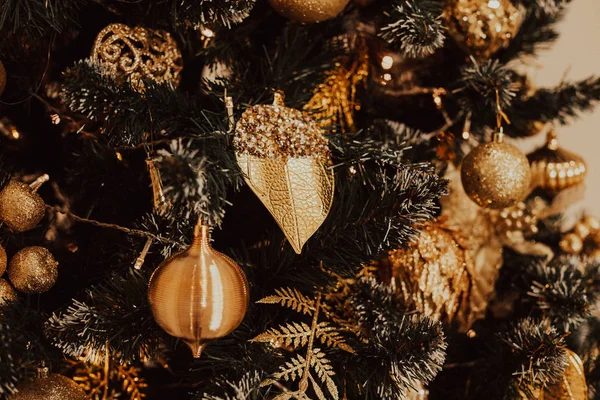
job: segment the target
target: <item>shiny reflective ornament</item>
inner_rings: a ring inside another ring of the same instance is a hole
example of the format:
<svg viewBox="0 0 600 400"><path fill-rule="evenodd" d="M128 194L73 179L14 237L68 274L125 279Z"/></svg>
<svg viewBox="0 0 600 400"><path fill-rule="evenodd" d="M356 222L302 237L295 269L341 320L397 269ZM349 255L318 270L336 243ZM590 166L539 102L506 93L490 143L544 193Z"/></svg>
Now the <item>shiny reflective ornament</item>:
<svg viewBox="0 0 600 400"><path fill-rule="evenodd" d="M44 293L54 286L58 276L58 263L50 252L46 248L39 246L26 247L17 252L10 261L8 267L8 277L16 289L24 293Z"/></svg>
<svg viewBox="0 0 600 400"><path fill-rule="evenodd" d="M46 174L31 185L16 181L10 181L0 193L0 219L12 232L22 232L35 228L45 215L45 204L42 198L36 192L43 181L48 179Z"/></svg>
<svg viewBox="0 0 600 400"><path fill-rule="evenodd" d="M531 176L529 163L526 157L514 146L504 142L502 132L496 132L492 142L478 145L464 158L461 169L461 178L464 189L470 199L482 207L497 209L513 206L526 197L529 191Z"/></svg>
<svg viewBox="0 0 600 400"><path fill-rule="evenodd" d="M237 328L244 318L249 303L249 290L245 275L239 266L227 256L214 250L210 244L209 227L200 224L196 229L192 245L186 250L169 257L155 270L150 279L148 297L155 320L167 333L184 341L192 350L194 357L200 357L202 350L210 341L224 337Z"/></svg>
<svg viewBox="0 0 600 400"><path fill-rule="evenodd" d="M582 252L583 246L583 240L580 236L573 232L568 233L560 240L559 245L562 251L569 254L578 254Z"/></svg>
<svg viewBox="0 0 600 400"><path fill-rule="evenodd" d="M563 190L583 183L587 172L586 164L583 158L560 147L557 140L557 136L555 131L550 131L547 136L547 141L545 146L538 149L531 153L527 156L531 164L532 178L534 185L554 195Z"/></svg>
<svg viewBox="0 0 600 400"><path fill-rule="evenodd" d="M305 243L317 230L327 217L333 201L334 187L334 175L330 165L330 153L327 140L323 135L318 124L304 112L285 107L280 94L276 93L274 104L253 106L244 112L235 129L234 143L238 165L244 174L245 181L274 217L296 253L300 254Z"/></svg>
<svg viewBox="0 0 600 400"><path fill-rule="evenodd" d="M524 12L513 5L510 0L447 0L446 14L449 34L463 50L479 59L484 59L488 58L502 48L507 46L517 33L523 20Z"/></svg>
<svg viewBox="0 0 600 400"><path fill-rule="evenodd" d="M539 400L588 400L588 391L583 363L577 354L570 350L566 349L568 360L568 365L561 379L553 385L546 387L542 395Z"/></svg>
<svg viewBox="0 0 600 400"><path fill-rule="evenodd" d="M3 275L6 270L7 264L7 255L5 250L0 244L0 276Z"/></svg>
<svg viewBox="0 0 600 400"><path fill-rule="evenodd" d="M333 18L343 11L350 0L268 0L272 7L280 14L293 21L304 23L310 23L321 22Z"/></svg>
<svg viewBox="0 0 600 400"><path fill-rule="evenodd" d="M176 87L179 83L182 67L182 56L175 41L168 32L160 30L152 30L138 26L132 28L123 24L115 23L107 26L98 34L91 53L91 60L100 64L117 77L129 81L138 92L144 92L144 79L151 80L158 83L169 83Z"/></svg>
<svg viewBox="0 0 600 400"><path fill-rule="evenodd" d="M4 279L0 279L0 307L10 301L13 301L17 299L17 293L9 283Z"/></svg>
<svg viewBox="0 0 600 400"><path fill-rule="evenodd" d="M38 377L28 381L24 384L18 387L18 393L9 397L9 400L84 400L87 398L84 390L77 385L74 381L64 376L57 374L48 374L48 368L40 368L38 371Z"/></svg>
<svg viewBox="0 0 600 400"><path fill-rule="evenodd" d="M0 60L0 95L2 95L5 89L7 82L7 76L5 68L2 62Z"/></svg>

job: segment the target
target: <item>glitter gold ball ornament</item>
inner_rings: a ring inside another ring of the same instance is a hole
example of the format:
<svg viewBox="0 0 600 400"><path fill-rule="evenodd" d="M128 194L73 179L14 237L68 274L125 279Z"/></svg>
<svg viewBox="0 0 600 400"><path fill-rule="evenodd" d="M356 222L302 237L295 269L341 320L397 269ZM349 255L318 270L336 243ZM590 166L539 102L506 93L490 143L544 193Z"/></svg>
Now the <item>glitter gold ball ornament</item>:
<svg viewBox="0 0 600 400"><path fill-rule="evenodd" d="M534 151L527 156L531 164L532 179L535 186L545 190L554 196L559 192L566 189L583 183L587 172L586 164L583 158L560 147L557 140L557 136L555 131L550 131L547 136L546 145Z"/></svg>
<svg viewBox="0 0 600 400"><path fill-rule="evenodd" d="M41 184L40 179L44 180L48 175L43 176L31 185L28 185L22 182L14 181L9 182L5 188L0 193L0 219L12 232L23 232L34 228L43 218L45 214L45 204L41 197L36 193L37 189Z"/></svg>
<svg viewBox="0 0 600 400"><path fill-rule="evenodd" d="M326 218L332 205L334 189L334 178L333 171L330 167L330 155L327 139L323 136L317 123L305 113L284 106L281 96L276 92L274 105L255 105L245 111L236 126L234 140L237 161L247 184L271 213L281 228L296 253L300 254L304 244L316 231Z"/></svg>
<svg viewBox="0 0 600 400"><path fill-rule="evenodd" d="M461 172L461 178L464 189L468 196L481 207L497 209L513 206L526 197L529 191L531 176L529 163L527 159L516 147L504 142L502 132L497 132L492 142L481 144L471 151L463 160Z"/></svg>
<svg viewBox="0 0 600 400"><path fill-rule="evenodd" d="M6 86L7 80L7 76L5 68L2 62L0 60L0 95L2 95Z"/></svg>
<svg viewBox="0 0 600 400"><path fill-rule="evenodd" d="M8 276L11 282L17 290L26 293L44 293L54 286L58 275L58 263L50 252L46 248L39 246L32 246L23 248L15 254L9 262L8 271Z"/></svg>
<svg viewBox="0 0 600 400"><path fill-rule="evenodd" d="M140 92L144 91L143 79L148 79L160 83L169 83L177 87L180 80L180 72L182 68L182 56L175 41L168 32L160 30L152 30L137 26L132 28L123 24L115 23L107 26L98 34L91 53L91 60L100 64L117 77L122 79L129 80L134 88Z"/></svg>
<svg viewBox="0 0 600 400"><path fill-rule="evenodd" d="M463 330L467 330L469 325L473 322L470 315L469 298L474 278L472 274L474 266L470 252L459 243L460 239L455 232L451 231L438 221L425 226L418 237L408 248L391 251L379 264L380 274L385 281L391 278L408 306L426 315L448 323L457 319Z"/></svg>
<svg viewBox="0 0 600 400"><path fill-rule="evenodd" d="M350 0L268 0L272 7L280 14L293 21L304 23L310 23L321 22L333 18L343 11Z"/></svg>
<svg viewBox="0 0 600 400"><path fill-rule="evenodd" d="M545 388L540 400L588 400L588 389L584 372L584 366L581 360L577 354L567 348L568 365L561 379L556 383Z"/></svg>
<svg viewBox="0 0 600 400"><path fill-rule="evenodd" d="M0 276L3 275L6 270L7 264L7 255L5 250L0 244Z"/></svg>
<svg viewBox="0 0 600 400"><path fill-rule="evenodd" d="M6 302L13 301L17 299L17 294L16 292L8 282L4 279L0 279L0 306L6 304Z"/></svg>
<svg viewBox="0 0 600 400"><path fill-rule="evenodd" d="M249 298L249 290L245 275L239 266L231 259L211 247L209 230L207 226L199 224L196 228L194 240L191 247L166 259L154 272L150 278L148 297L155 320L167 333L184 341L192 350L194 357L200 357L202 351L208 342L225 336L232 332L243 320L248 306Z"/></svg>
<svg viewBox="0 0 600 400"><path fill-rule="evenodd" d="M449 34L464 51L480 59L488 58L502 48L507 46L517 33L523 20L523 12L513 5L510 0L447 0L446 14Z"/></svg>
<svg viewBox="0 0 600 400"><path fill-rule="evenodd" d="M33 379L18 387L18 392L8 399L13 400L86 400L86 395L84 390L77 385L74 381L64 376L57 374L48 374L48 368L40 368L37 378Z"/></svg>

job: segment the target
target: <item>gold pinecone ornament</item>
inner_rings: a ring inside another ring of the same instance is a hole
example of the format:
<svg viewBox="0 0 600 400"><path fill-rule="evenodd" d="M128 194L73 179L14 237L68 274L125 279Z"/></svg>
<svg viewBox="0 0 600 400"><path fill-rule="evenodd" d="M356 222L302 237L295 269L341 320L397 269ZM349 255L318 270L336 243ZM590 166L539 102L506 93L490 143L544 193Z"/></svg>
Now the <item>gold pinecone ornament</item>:
<svg viewBox="0 0 600 400"><path fill-rule="evenodd" d="M283 106L282 96L276 92L274 105L256 105L246 110L236 125L234 140L237 161L246 182L272 215L281 228L296 253L300 254L305 243L316 231L326 219L332 205L334 192L334 175L330 165L330 154L327 140L323 135L318 124L306 113Z"/></svg>
<svg viewBox="0 0 600 400"><path fill-rule="evenodd" d="M293 21L304 23L310 23L321 22L333 18L343 11L350 0L268 0L272 7L280 14Z"/></svg>
<svg viewBox="0 0 600 400"><path fill-rule="evenodd" d="M38 377L27 382L18 388L18 392L10 397L9 400L86 400L86 393L72 380L64 376L57 374L49 374L48 368L43 367L38 370Z"/></svg>
<svg viewBox="0 0 600 400"><path fill-rule="evenodd" d="M58 275L58 263L50 252L46 248L39 246L26 247L17 252L10 261L8 268L8 277L16 289L24 293L44 293L55 285Z"/></svg>
<svg viewBox="0 0 600 400"><path fill-rule="evenodd" d="M531 177L530 166L528 160L516 147L504 142L502 131L494 133L494 138L491 142L479 145L475 148L464 158L461 169L461 178L464 189L470 199L482 207L497 209L505 208L515 205L526 197L529 192Z"/></svg>
<svg viewBox="0 0 600 400"><path fill-rule="evenodd" d="M0 222L3 222L12 232L23 232L34 228L43 218L45 214L45 204L43 199L36 193L41 184L49 179L48 175L43 175L30 185L17 181L10 181L0 193Z"/></svg>
<svg viewBox="0 0 600 400"><path fill-rule="evenodd" d="M208 226L200 224L196 228L194 240L191 247L166 259L152 274L149 285L148 297L155 320L167 333L184 341L191 349L194 357L199 358L202 351L209 342L227 335L237 328L244 318L249 303L249 290L245 274L235 262L225 255L211 248Z"/></svg>
<svg viewBox="0 0 600 400"><path fill-rule="evenodd" d="M538 149L531 153L527 157L531 165L532 179L534 185L546 191L552 195L555 195L564 190L580 184L584 182L587 171L587 167L584 159L580 156L564 149L559 146L556 132L552 130L548 132L545 146Z"/></svg>
<svg viewBox="0 0 600 400"><path fill-rule="evenodd" d="M507 46L517 33L523 20L523 12L512 4L510 0L447 0L446 15L449 33L463 50L469 54L479 59L486 59L502 48Z"/></svg>

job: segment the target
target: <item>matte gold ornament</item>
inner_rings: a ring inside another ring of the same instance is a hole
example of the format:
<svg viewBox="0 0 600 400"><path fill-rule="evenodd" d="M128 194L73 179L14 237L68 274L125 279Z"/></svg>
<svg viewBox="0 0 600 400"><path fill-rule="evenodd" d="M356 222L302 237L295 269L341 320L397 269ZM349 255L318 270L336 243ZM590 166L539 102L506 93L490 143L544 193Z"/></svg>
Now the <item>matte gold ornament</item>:
<svg viewBox="0 0 600 400"><path fill-rule="evenodd" d="M556 133L555 131L550 131L547 135L547 140L546 145L534 151L527 156L531 164L532 180L534 185L554 195L563 190L583 183L587 172L586 164L583 158L573 153L563 149L559 146Z"/></svg>
<svg viewBox="0 0 600 400"><path fill-rule="evenodd" d="M9 262L8 271L8 277L16 289L24 293L44 293L55 285L58 275L58 263L50 252L46 248L39 246L26 247L17 252Z"/></svg>
<svg viewBox="0 0 600 400"><path fill-rule="evenodd" d="M463 50L479 59L486 59L502 48L507 46L517 33L523 20L523 12L513 5L510 0L448 0L446 12L449 33Z"/></svg>
<svg viewBox="0 0 600 400"><path fill-rule="evenodd" d="M503 135L501 131L495 133L492 142L481 144L471 151L463 160L461 174L461 178L464 189L468 196L481 207L497 209L513 206L526 197L529 191L531 178L530 167L527 158L515 147L503 141Z"/></svg>
<svg viewBox="0 0 600 400"><path fill-rule="evenodd" d="M38 371L38 377L27 382L18 388L18 393L13 395L8 399L12 400L86 400L86 393L72 380L64 376L57 374L49 374L48 368L40 368Z"/></svg>
<svg viewBox="0 0 600 400"><path fill-rule="evenodd" d="M3 275L6 270L7 264L7 255L5 250L0 244L0 276Z"/></svg>
<svg viewBox="0 0 600 400"><path fill-rule="evenodd" d="M7 82L7 76L5 68L2 62L0 60L0 95L2 95L5 89Z"/></svg>
<svg viewBox="0 0 600 400"><path fill-rule="evenodd" d="M293 21L304 23L310 23L321 22L333 18L343 11L350 0L268 0L272 7L280 14Z"/></svg>
<svg viewBox="0 0 600 400"><path fill-rule="evenodd" d="M17 293L8 282L4 279L0 279L0 307L8 302L13 301L17 299Z"/></svg>
<svg viewBox="0 0 600 400"><path fill-rule="evenodd" d="M42 198L36 192L43 182L48 181L48 176L44 175L30 185L16 181L10 181L4 189L0 193L0 222L3 222L12 232L22 232L35 228L45 215L45 204Z"/></svg>
<svg viewBox="0 0 600 400"><path fill-rule="evenodd" d="M160 30L152 30L137 26L132 28L123 24L115 23L107 26L98 34L91 53L92 61L101 64L118 78L129 80L134 88L140 92L144 91L143 79L149 79L159 83L169 83L176 87L179 83L182 66L182 56L175 41L168 32Z"/></svg>
<svg viewBox="0 0 600 400"><path fill-rule="evenodd" d="M578 355L569 349L566 349L568 360L568 365L561 379L555 384L545 388L540 400L588 400L588 389L584 372L584 366Z"/></svg>
<svg viewBox="0 0 600 400"><path fill-rule="evenodd" d="M249 290L245 275L239 266L227 256L214 250L210 244L209 227L199 224L196 228L193 242L191 247L166 259L153 273L150 280L148 296L155 320L167 333L184 341L192 350L194 357L200 357L202 351L209 342L227 335L237 328L244 318L249 303Z"/></svg>
<svg viewBox="0 0 600 400"><path fill-rule="evenodd" d="M304 244L316 231L326 218L332 205L334 189L334 175L330 165L330 154L327 140L322 134L318 124L305 113L284 106L281 96L276 93L274 104L253 106L245 111L236 126L234 141L238 165L244 174L245 181L274 217L296 253L300 254Z"/></svg>
<svg viewBox="0 0 600 400"><path fill-rule="evenodd" d="M419 236L408 248L391 251L386 258L380 261L380 272L385 281L389 273L399 293L403 296L407 306L433 318L449 323L457 319L463 330L467 330L473 321L469 306L471 289L474 279L474 261L468 250L460 244L461 240L456 233L448 229L440 221L426 225Z"/></svg>

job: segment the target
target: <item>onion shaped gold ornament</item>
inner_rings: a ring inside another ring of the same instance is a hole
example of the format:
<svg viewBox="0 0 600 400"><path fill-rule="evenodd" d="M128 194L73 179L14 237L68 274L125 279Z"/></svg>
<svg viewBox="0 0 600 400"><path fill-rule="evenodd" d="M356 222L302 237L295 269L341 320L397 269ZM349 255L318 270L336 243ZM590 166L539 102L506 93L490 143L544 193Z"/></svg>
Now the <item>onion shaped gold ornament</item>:
<svg viewBox="0 0 600 400"><path fill-rule="evenodd" d="M245 275L239 266L227 256L211 248L209 229L206 225L198 224L192 245L186 250L169 257L155 270L150 279L148 297L155 320L167 333L184 341L192 350L194 357L198 358L205 347L210 341L224 337L237 328L244 318L249 302L249 290Z"/></svg>
<svg viewBox="0 0 600 400"><path fill-rule="evenodd" d="M321 22L333 18L343 11L350 0L268 0L272 7L280 14L293 21L304 23L310 23Z"/></svg>
<svg viewBox="0 0 600 400"><path fill-rule="evenodd" d="M58 275L58 263L50 252L46 248L39 246L30 246L22 249L15 254L10 261L8 267L8 277L16 289L24 293L44 293L53 287L56 282Z"/></svg>
<svg viewBox="0 0 600 400"><path fill-rule="evenodd" d="M72 380L62 375L56 374L50 374L47 367L38 369L38 377L30 380L18 387L18 393L9 397L9 400L83 400L87 398L84 390L80 387Z"/></svg>
<svg viewBox="0 0 600 400"><path fill-rule="evenodd" d="M566 349L568 360L568 364L563 375L559 381L554 384L544 388L543 395L538 399L543 400L588 400L588 389L584 372L584 366L578 355L569 349Z"/></svg>
<svg viewBox="0 0 600 400"><path fill-rule="evenodd" d="M446 15L449 34L464 51L479 59L484 59L488 58L502 48L507 46L517 33L523 20L524 12L512 4L510 0L447 0Z"/></svg>
<svg viewBox="0 0 600 400"><path fill-rule="evenodd" d="M17 299L17 293L9 283L4 279L0 279L0 307L8 302L13 301Z"/></svg>
<svg viewBox="0 0 600 400"><path fill-rule="evenodd" d="M12 232L22 232L33 229L43 218L45 214L45 204L42 198L36 193L41 184L49 179L48 175L43 175L30 185L17 181L10 181L0 193L0 222L3 222Z"/></svg>
<svg viewBox="0 0 600 400"><path fill-rule="evenodd" d="M300 254L304 244L312 236L325 220L332 205L334 190L334 175L330 165L330 155L327 139L322 135L319 125L304 112L285 107L281 95L276 92L274 105L256 105L246 110L237 124L234 139L237 161L247 184L271 213L281 228L296 253Z"/></svg>
<svg viewBox="0 0 600 400"><path fill-rule="evenodd" d="M531 165L532 178L534 186L543 189L552 195L556 195L561 191L583 183L587 172L587 167L583 158L578 155L561 148L558 143L556 132L552 130L547 135L547 140L545 145L531 153L527 156Z"/></svg>
<svg viewBox="0 0 600 400"><path fill-rule="evenodd" d="M517 148L503 141L503 134L501 130L495 133L492 142L481 144L472 150L463 160L461 171L461 178L463 187L469 198L482 207L497 209L505 208L515 205L526 197L530 189L531 174L528 160Z"/></svg>
<svg viewBox="0 0 600 400"><path fill-rule="evenodd" d="M182 67L182 56L175 41L168 32L160 30L152 30L137 26L132 28L124 24L114 23L105 27L97 36L91 54L92 61L100 64L119 79L129 80L134 88L139 92L144 92L143 78L160 83L169 83L176 87L179 83Z"/></svg>

